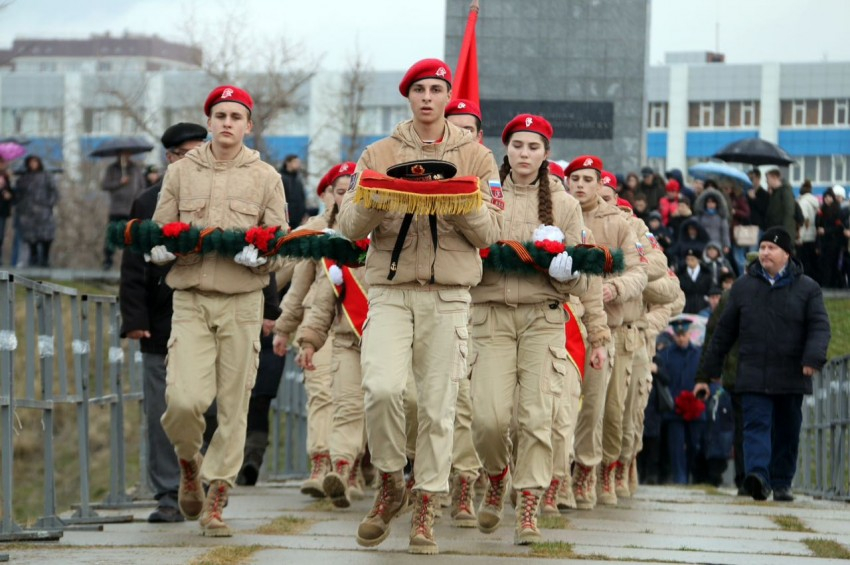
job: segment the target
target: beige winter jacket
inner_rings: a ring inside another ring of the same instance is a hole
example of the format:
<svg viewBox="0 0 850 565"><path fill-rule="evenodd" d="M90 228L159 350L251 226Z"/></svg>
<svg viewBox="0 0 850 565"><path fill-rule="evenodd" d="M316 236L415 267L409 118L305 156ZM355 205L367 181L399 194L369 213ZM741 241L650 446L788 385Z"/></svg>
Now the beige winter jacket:
<svg viewBox="0 0 850 565"><path fill-rule="evenodd" d="M511 306L548 302L559 303L566 301L571 293L584 293L589 277L581 276L565 283L559 282L543 272L531 274L507 273L487 270L478 285L471 289L472 302L476 304L493 303ZM498 239L525 242L531 241L534 230L542 223L538 220L539 185L515 185L509 175L503 183L504 204L502 229ZM564 233L566 246L573 246L580 243L583 223L580 207L575 199L567 195L560 184L549 186L554 223Z"/></svg>
<svg viewBox="0 0 850 565"><path fill-rule="evenodd" d="M256 226L280 226L288 231L285 213L285 198L280 174L271 166L261 161L258 152L244 147L232 161L215 161L208 142L187 153L186 157L168 167L153 220L161 225L178 221L200 227L215 227L246 230ZM233 259L215 254L192 254L177 258L165 281L174 289L236 294L262 289L269 284L269 272L277 266L278 258L269 258L267 263L257 268L251 268L235 263Z"/></svg>
<svg viewBox="0 0 850 565"><path fill-rule="evenodd" d="M282 313L276 322L274 330L276 334L288 335L294 332L302 321L305 315L305 309L311 308L314 292L314 283L321 268L317 261L309 260L298 260L294 267L290 282L290 287L284 296L281 305ZM323 230L329 227L328 222L331 210L327 210L324 214L310 217L298 230Z"/></svg>
<svg viewBox="0 0 850 565"><path fill-rule="evenodd" d="M601 197L581 207L585 223L591 231L598 244L609 246L612 250L622 249L626 269L621 274L604 278L603 287L608 284L613 290L615 298L604 305L608 319L607 323L610 328L616 328L623 324L624 316L623 305L633 300L639 300L647 281L646 264L641 262L635 245L636 239L633 230L619 209L606 203Z"/></svg>
<svg viewBox="0 0 850 565"><path fill-rule="evenodd" d="M388 285L420 289L428 285L470 287L478 284L482 275L482 265L477 248L486 248L498 239L502 222L500 210L492 204L488 180L498 181L499 176L492 153L465 131L447 122L441 144L423 144L414 130L412 120L398 124L392 135L367 147L357 163L357 171L368 169L384 174L392 165L419 159L436 159L448 161L457 166L457 176L475 176L479 178L484 204L476 211L464 216L439 216L437 220L438 243L434 250L428 216L415 216L405 239L394 279L388 280L392 253L404 215L369 209L353 202L355 192L350 189L343 202L338 219L339 231L353 241L372 235L366 261L366 278L370 285Z"/></svg>
<svg viewBox="0 0 850 565"><path fill-rule="evenodd" d="M328 335L332 333L335 346L359 348L360 340L348 319L338 306L339 303L329 276L320 264L320 271L314 284L313 302L300 327L299 332L298 345L311 344L317 352L327 341ZM352 276L359 282L364 293L368 293L368 286L365 281L365 267L351 269ZM354 292L354 289L346 289L345 292Z"/></svg>

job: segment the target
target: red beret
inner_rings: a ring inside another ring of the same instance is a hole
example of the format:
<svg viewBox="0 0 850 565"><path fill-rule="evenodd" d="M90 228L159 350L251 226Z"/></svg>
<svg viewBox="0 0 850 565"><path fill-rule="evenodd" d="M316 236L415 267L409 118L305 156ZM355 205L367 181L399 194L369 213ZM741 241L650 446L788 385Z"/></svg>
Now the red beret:
<svg viewBox="0 0 850 565"><path fill-rule="evenodd" d="M616 202L618 208L627 209L632 212L633 208L633 207L631 203L627 200L623 198L618 197L617 200L617 204Z"/></svg>
<svg viewBox="0 0 850 565"><path fill-rule="evenodd" d="M675 179L671 179L667 182L666 186L666 190L669 192L677 192L677 194L680 190L680 186L679 182Z"/></svg>
<svg viewBox="0 0 850 565"><path fill-rule="evenodd" d="M618 187L618 183L615 175L607 171L601 171L601 176L602 184L611 188L616 191Z"/></svg>
<svg viewBox="0 0 850 565"><path fill-rule="evenodd" d="M482 117L481 111L479 107L475 102L465 99L452 99L447 105L444 113L446 117L453 115L470 115L474 116L481 121Z"/></svg>
<svg viewBox="0 0 850 565"><path fill-rule="evenodd" d="M343 176L349 176L353 174L356 167L355 162L346 162L340 163L330 168L320 181L317 187L317 192L320 197L328 187L332 186L337 179Z"/></svg>
<svg viewBox="0 0 850 565"><path fill-rule="evenodd" d="M424 59L417 62L409 68L399 84L399 91L406 98L413 83L420 80L431 78L444 80L451 89L452 76L450 67L445 63L438 59Z"/></svg>
<svg viewBox="0 0 850 565"><path fill-rule="evenodd" d="M549 171L552 175L556 176L563 181L565 180L564 170L557 162L550 161L548 167Z"/></svg>
<svg viewBox="0 0 850 565"><path fill-rule="evenodd" d="M578 170L585 169L594 169L601 173L603 172L603 165L602 161L599 157L591 155L584 155L576 158L569 164L565 172L567 176Z"/></svg>
<svg viewBox="0 0 850 565"><path fill-rule="evenodd" d="M541 116L529 114L520 114L511 120L505 127L502 133L502 142L506 145L511 134L516 132L527 131L537 133L543 136L547 141L551 140L553 133L553 129L550 123L546 119Z"/></svg>
<svg viewBox="0 0 850 565"><path fill-rule="evenodd" d="M234 86L224 85L216 88L209 94L204 105L204 109L205 115L210 116L212 107L221 102L235 102L243 105L252 113L254 103L249 93L242 89Z"/></svg>

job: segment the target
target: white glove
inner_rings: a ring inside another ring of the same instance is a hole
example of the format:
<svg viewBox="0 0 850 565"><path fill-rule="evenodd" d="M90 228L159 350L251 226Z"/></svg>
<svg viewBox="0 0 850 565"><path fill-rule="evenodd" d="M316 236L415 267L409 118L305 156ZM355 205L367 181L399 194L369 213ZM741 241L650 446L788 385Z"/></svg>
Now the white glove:
<svg viewBox="0 0 850 565"><path fill-rule="evenodd" d="M145 253L144 258L146 262L151 262L157 265L163 265L175 260L176 259L176 255L167 250L166 245L159 245L154 247L150 250L150 254Z"/></svg>
<svg viewBox="0 0 850 565"><path fill-rule="evenodd" d="M234 261L238 264L253 268L258 267L267 263L267 258L259 256L259 251L253 244L249 244L242 249L234 258Z"/></svg>
<svg viewBox="0 0 850 565"><path fill-rule="evenodd" d="M337 236L339 236L339 233L335 230L331 228L324 228L322 231L323 233L332 237Z"/></svg>
<svg viewBox="0 0 850 565"><path fill-rule="evenodd" d="M565 251L553 257L549 267L549 273L551 277L560 282L567 282L580 276L580 272L576 271L574 274L572 271L572 257Z"/></svg>
<svg viewBox="0 0 850 565"><path fill-rule="evenodd" d="M561 229L556 226L540 224L534 231L532 237L532 241L536 242L549 240L550 241L554 241L559 243L563 243L565 239L564 234Z"/></svg>

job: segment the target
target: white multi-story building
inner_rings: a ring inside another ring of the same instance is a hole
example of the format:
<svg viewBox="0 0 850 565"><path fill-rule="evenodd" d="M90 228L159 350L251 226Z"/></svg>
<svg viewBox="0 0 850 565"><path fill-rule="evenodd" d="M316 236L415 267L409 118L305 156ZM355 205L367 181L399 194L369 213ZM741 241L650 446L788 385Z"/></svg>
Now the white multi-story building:
<svg viewBox="0 0 850 565"><path fill-rule="evenodd" d="M667 58L668 64L649 68L647 83L646 151L649 164L657 169L686 168L709 157L727 144L742 138L757 137L779 144L797 161L789 169L789 180L796 189L804 179L810 179L817 190L836 184L850 183L850 62L776 63L731 65L720 62L706 62L706 54L690 58L680 55Z"/></svg>

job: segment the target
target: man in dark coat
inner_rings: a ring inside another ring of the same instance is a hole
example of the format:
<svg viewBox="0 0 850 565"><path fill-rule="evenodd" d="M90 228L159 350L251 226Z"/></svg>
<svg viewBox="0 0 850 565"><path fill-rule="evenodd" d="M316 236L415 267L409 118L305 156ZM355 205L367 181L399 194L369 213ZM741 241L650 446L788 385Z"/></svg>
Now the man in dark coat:
<svg viewBox="0 0 850 565"><path fill-rule="evenodd" d="M289 218L289 222L293 229L302 224L306 214L306 198L304 188L303 180L300 173L301 165L301 160L296 154L291 154L286 156L280 171L284 187L287 209Z"/></svg>
<svg viewBox="0 0 850 565"><path fill-rule="evenodd" d="M750 210L750 223L759 226L760 230L763 230L770 226L765 225L770 194L765 188L761 186L761 173L756 167L748 172L748 176L752 183L752 188L747 191L747 197Z"/></svg>
<svg viewBox="0 0 850 565"><path fill-rule="evenodd" d="M643 167L641 170L642 179L637 188L636 194L645 194L647 201L647 209L650 211L659 209L659 201L665 196L666 192L665 183L657 173L651 167Z"/></svg>
<svg viewBox="0 0 850 565"><path fill-rule="evenodd" d="M774 501L793 501L790 486L795 473L802 416L803 395L812 393L812 375L825 364L830 335L830 324L819 285L803 273L799 261L791 257L793 238L782 226L767 229L760 239L759 258L749 265L744 276L737 280L730 291L728 301L708 348L703 368L705 377L715 379L720 377L724 358L735 343L740 344L735 391L741 395L744 419L745 488L755 500L765 500L773 489ZM705 382L695 384L694 392L709 388Z"/></svg>

